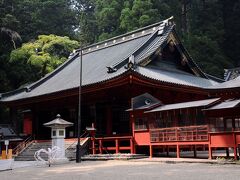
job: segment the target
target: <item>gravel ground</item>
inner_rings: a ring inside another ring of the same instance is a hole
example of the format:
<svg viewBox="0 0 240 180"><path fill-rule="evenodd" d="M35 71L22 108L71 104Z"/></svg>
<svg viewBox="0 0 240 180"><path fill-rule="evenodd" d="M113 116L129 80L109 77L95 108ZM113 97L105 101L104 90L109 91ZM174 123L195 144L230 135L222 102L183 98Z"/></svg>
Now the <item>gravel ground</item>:
<svg viewBox="0 0 240 180"><path fill-rule="evenodd" d="M41 165L41 166L34 165L26 167L20 167L10 171L4 171L0 172L0 179L3 180L43 180L77 180L81 179L85 180L93 180L97 179L104 180L118 180L122 179L127 180L141 180L156 179L171 180L175 179L180 180L185 180L189 179L194 180L239 180L240 176L239 165L225 165L211 164L189 163L183 163L171 164L167 163L143 161L139 162L135 161L127 161L113 160L111 161L83 161L82 163L76 164L74 161L68 164L56 165L49 167Z"/></svg>

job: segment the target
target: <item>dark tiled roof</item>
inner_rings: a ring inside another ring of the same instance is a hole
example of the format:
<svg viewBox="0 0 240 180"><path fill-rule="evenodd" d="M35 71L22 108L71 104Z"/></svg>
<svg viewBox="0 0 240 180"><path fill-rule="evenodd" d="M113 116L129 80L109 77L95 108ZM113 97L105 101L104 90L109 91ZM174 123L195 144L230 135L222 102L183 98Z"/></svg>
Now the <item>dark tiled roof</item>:
<svg viewBox="0 0 240 180"><path fill-rule="evenodd" d="M0 142L4 142L4 140L15 141L21 141L22 139L16 134L11 126L7 124L1 124L0 127Z"/></svg>
<svg viewBox="0 0 240 180"><path fill-rule="evenodd" d="M240 102L240 100L238 99L234 99L236 100L228 100L221 102L221 103L207 109L205 109L206 111L211 110L218 110L232 108L239 106Z"/></svg>
<svg viewBox="0 0 240 180"><path fill-rule="evenodd" d="M146 112L146 113L157 112L170 110L181 109L188 108L199 107L203 107L211 105L214 103L218 102L221 99L219 98L212 98L214 99L209 99L194 101L179 103L173 104L169 104L158 107Z"/></svg>
<svg viewBox="0 0 240 180"><path fill-rule="evenodd" d="M126 111L139 110L148 109L152 107L156 107L157 105L161 105L162 103L157 99L148 93L144 93L144 94L137 96L131 99L131 109L129 109Z"/></svg>
<svg viewBox="0 0 240 180"><path fill-rule="evenodd" d="M240 67L236 68L230 69L225 69L224 78L226 81L232 80L240 76Z"/></svg>
<svg viewBox="0 0 240 180"><path fill-rule="evenodd" d="M204 88L212 85L215 83L204 76L201 77L192 75L183 71L178 73L159 69L154 69L148 66L142 67L140 65L143 60L150 56L161 46L166 42L171 32L175 32L173 24L170 19L166 20L114 38L83 48L83 58L82 85L85 86L103 82L119 76L129 71L126 67L131 63L135 64L133 70L137 73L155 80L182 85ZM3 94L0 100L3 102L12 101L35 97L72 89L79 87L79 74L80 50L77 50L75 54L67 61L53 72L36 82L24 88L19 89L15 91ZM195 70L201 71L196 65ZM195 64L191 59L190 63L194 65Z"/></svg>
<svg viewBox="0 0 240 180"><path fill-rule="evenodd" d="M237 79L230 80L223 83L221 83L211 86L210 86L206 89L223 89L236 88L240 88L240 77L235 78Z"/></svg>
<svg viewBox="0 0 240 180"><path fill-rule="evenodd" d="M151 79L156 80L163 82L167 82L173 84L187 86L203 88L205 88L214 84L218 84L217 83L208 79L200 77L195 76L189 73L182 72L170 70L167 70L159 68L148 66L150 67L138 67L136 71L139 73L139 74Z"/></svg>

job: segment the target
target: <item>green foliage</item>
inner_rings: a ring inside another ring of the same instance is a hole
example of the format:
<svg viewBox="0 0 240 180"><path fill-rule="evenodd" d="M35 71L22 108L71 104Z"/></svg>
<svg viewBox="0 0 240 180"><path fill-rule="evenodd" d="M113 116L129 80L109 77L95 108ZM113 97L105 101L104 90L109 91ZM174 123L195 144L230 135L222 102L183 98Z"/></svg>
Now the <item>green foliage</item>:
<svg viewBox="0 0 240 180"><path fill-rule="evenodd" d="M212 40L208 37L203 35L202 36L194 35L189 35L185 40L185 44L188 48L190 50L191 54L197 63L206 73L213 74L221 78L224 72L223 69L226 68L233 67L232 62L225 57L218 44L217 41Z"/></svg>
<svg viewBox="0 0 240 180"><path fill-rule="evenodd" d="M96 0L95 13L97 23L98 27L98 31L99 37L98 35L98 40L104 40L107 38L109 38L117 35L121 33L122 32L119 27L120 25L120 19L121 11L123 7L123 2L125 1L119 0Z"/></svg>
<svg viewBox="0 0 240 180"><path fill-rule="evenodd" d="M160 19L156 16L157 14L157 9L155 9L151 0L135 0L132 2L132 6L130 5L131 3L127 1L125 4L125 8L121 11L121 15L120 20L121 21L120 26L123 29L129 31L151 24L159 20Z"/></svg>
<svg viewBox="0 0 240 180"><path fill-rule="evenodd" d="M79 43L86 46L87 45L95 42L98 34L97 23L94 10L95 9L95 5L94 0L76 0L74 2L77 13L77 18L79 22L79 27L75 30L77 30L77 39L81 42Z"/></svg>
<svg viewBox="0 0 240 180"><path fill-rule="evenodd" d="M40 34L54 34L62 36L65 35L69 36L73 36L73 30L77 23L76 18L76 14L74 10L71 6L71 1L67 0L22 0L5 0L0 2L0 27L5 27L14 30L20 34L24 41L28 41L29 40L34 39Z"/></svg>
<svg viewBox="0 0 240 180"><path fill-rule="evenodd" d="M14 63L23 64L30 68L30 76L32 76L32 80L35 80L43 76L52 71L65 61L68 57L71 52L76 48L79 47L79 43L77 41L71 40L67 37L62 37L54 35L40 35L36 41L23 44L22 47L12 51L10 58L10 62Z"/></svg>
<svg viewBox="0 0 240 180"><path fill-rule="evenodd" d="M224 68L233 68L233 61L226 55L226 51L223 47L224 43L225 43L224 39L225 29L224 25L223 4L219 1L209 1L195 0L197 1L192 1L191 6L191 10L189 15L190 25L190 34L184 35L184 39L186 46L190 53L204 71L210 74L223 78Z"/></svg>
<svg viewBox="0 0 240 180"><path fill-rule="evenodd" d="M239 19L240 15L240 0L236 0L228 1L220 0L220 1L223 5L223 17L224 28L225 32L223 38L224 38L224 42L222 46L225 53L229 58L233 60L235 66L240 66L240 50L239 52L240 46L240 40L239 42L240 36L240 23Z"/></svg>

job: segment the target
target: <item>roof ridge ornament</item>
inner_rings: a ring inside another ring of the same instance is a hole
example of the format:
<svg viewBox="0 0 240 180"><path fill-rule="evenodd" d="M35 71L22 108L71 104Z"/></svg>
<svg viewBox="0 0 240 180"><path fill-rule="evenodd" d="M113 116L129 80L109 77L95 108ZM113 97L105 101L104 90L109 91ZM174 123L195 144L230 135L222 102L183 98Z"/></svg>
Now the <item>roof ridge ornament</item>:
<svg viewBox="0 0 240 180"><path fill-rule="evenodd" d="M157 31L158 36L162 36L166 30L167 27L172 25L173 24L175 23L173 22L172 22L174 17L172 15L171 17L163 21L162 23L158 28L158 33Z"/></svg>
<svg viewBox="0 0 240 180"><path fill-rule="evenodd" d="M133 54L128 58L128 62L126 66L124 67L127 69L134 69L135 67L135 58Z"/></svg>
<svg viewBox="0 0 240 180"><path fill-rule="evenodd" d="M112 73L117 71L117 69L112 66L107 66L108 71L107 69L108 74L109 73Z"/></svg>
<svg viewBox="0 0 240 180"><path fill-rule="evenodd" d="M25 88L26 93L27 92L31 92L31 88L27 86Z"/></svg>

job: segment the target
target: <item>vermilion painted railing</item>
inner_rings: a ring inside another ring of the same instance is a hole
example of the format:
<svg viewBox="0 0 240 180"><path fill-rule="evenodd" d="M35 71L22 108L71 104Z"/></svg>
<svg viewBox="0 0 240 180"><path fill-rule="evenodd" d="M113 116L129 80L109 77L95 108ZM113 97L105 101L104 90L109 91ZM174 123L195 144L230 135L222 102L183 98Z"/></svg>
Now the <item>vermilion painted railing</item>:
<svg viewBox="0 0 240 180"><path fill-rule="evenodd" d="M107 137L95 138L91 138L92 144L92 153L95 154L97 153L102 154L105 152L105 153L109 151L115 151L113 152L118 153L122 150L127 150L131 152L129 153L134 153L133 141L133 137L131 136L120 136L118 137ZM107 145L105 145L105 142L112 142L112 144L111 146ZM121 142L128 142L127 145L121 145Z"/></svg>
<svg viewBox="0 0 240 180"><path fill-rule="evenodd" d="M188 126L182 127L164 128L154 129L150 129L150 134L151 142L161 142L180 141L207 141L208 139L208 126L206 125L203 125L199 126Z"/></svg>

